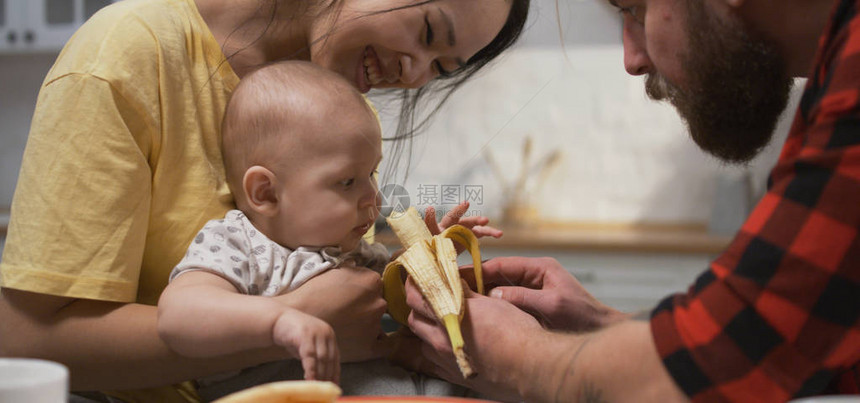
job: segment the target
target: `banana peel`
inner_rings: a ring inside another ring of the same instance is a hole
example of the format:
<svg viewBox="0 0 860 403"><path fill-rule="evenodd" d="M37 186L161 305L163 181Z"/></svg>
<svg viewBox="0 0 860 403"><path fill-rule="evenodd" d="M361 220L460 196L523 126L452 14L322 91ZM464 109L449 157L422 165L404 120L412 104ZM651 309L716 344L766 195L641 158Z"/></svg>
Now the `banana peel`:
<svg viewBox="0 0 860 403"><path fill-rule="evenodd" d="M402 213L395 213L387 218L388 223L395 233L405 250L401 255L387 265L383 274L383 295L388 304L388 313L399 323L406 325L411 310L406 303L404 283L402 277L403 269L409 275L433 310L434 314L444 325L447 331L458 366L465 379L477 375L469 363L464 351L464 341L459 326L465 312L464 295L457 260L455 241L468 249L472 257L478 294L483 294L484 289L483 285L480 253L478 239L471 230L461 225L454 225L435 236L431 234L415 208L411 207Z"/></svg>

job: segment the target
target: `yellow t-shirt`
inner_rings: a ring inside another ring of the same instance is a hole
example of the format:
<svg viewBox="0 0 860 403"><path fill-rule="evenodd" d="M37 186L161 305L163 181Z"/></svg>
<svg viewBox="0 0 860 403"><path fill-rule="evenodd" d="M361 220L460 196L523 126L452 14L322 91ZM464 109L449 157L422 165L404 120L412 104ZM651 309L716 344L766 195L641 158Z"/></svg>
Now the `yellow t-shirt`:
<svg viewBox="0 0 860 403"><path fill-rule="evenodd" d="M0 283L4 287L70 297L155 305L174 265L179 262L194 235L208 220L223 216L234 204L226 183L220 150L220 125L227 100L239 80L191 0L127 0L104 8L81 27L62 51L41 87L13 202L10 223L0 271ZM172 388L159 388L115 394L131 401L193 401L195 393L186 384Z"/></svg>
<svg viewBox="0 0 860 403"><path fill-rule="evenodd" d="M126 0L104 8L78 30L60 54L41 87L12 206L10 221L0 272L0 286L67 297L156 305L172 268L180 261L195 234L208 220L221 217L235 205L225 181L220 148L220 124L229 96L239 81L192 0ZM187 385L111 394L133 401L159 401L194 400L195 393ZM365 237L372 240L372 231Z"/></svg>
<svg viewBox="0 0 860 403"><path fill-rule="evenodd" d="M71 297L155 305L173 266L180 260L192 238L207 220L222 216L233 204L224 176L220 147L220 124L229 95L239 81L191 0L126 0L105 8L90 19L65 46L41 87L13 202L7 239L0 271L4 287Z"/></svg>

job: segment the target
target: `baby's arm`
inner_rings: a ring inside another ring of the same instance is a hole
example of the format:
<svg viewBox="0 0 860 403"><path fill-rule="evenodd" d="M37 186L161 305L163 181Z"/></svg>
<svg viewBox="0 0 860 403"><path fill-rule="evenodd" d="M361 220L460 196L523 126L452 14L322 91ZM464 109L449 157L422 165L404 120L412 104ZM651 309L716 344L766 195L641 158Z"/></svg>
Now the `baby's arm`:
<svg viewBox="0 0 860 403"><path fill-rule="evenodd" d="M190 271L175 278L165 289L158 303L158 333L171 349L182 355L190 357L210 357L274 346L283 347L291 357L302 359L307 379L336 380L339 373L339 357L333 329L324 321L291 308L272 298L242 294L227 280L217 275L202 271Z"/></svg>

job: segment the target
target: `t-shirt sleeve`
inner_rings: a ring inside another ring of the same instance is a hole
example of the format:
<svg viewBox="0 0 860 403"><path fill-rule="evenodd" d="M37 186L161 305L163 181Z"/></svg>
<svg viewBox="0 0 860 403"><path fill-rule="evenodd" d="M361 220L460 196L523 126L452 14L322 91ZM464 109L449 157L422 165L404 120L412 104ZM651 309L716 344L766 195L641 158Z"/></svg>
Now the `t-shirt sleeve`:
<svg viewBox="0 0 860 403"><path fill-rule="evenodd" d="M88 74L67 74L43 85L37 104L13 202L7 242L0 271L4 287L63 296L127 302L135 300L137 281L145 242L150 200L150 170L147 161L149 131L144 121L107 81Z"/></svg>

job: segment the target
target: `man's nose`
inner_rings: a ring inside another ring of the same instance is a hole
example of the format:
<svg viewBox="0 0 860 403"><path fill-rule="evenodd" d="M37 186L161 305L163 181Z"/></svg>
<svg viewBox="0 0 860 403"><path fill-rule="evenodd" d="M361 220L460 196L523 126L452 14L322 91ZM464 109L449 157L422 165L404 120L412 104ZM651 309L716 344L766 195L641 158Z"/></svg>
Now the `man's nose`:
<svg viewBox="0 0 860 403"><path fill-rule="evenodd" d="M635 76L647 74L652 72L653 65L647 53L644 41L644 31L641 25L634 25L625 20L622 31L622 36L624 51L624 60L625 70L630 74Z"/></svg>

